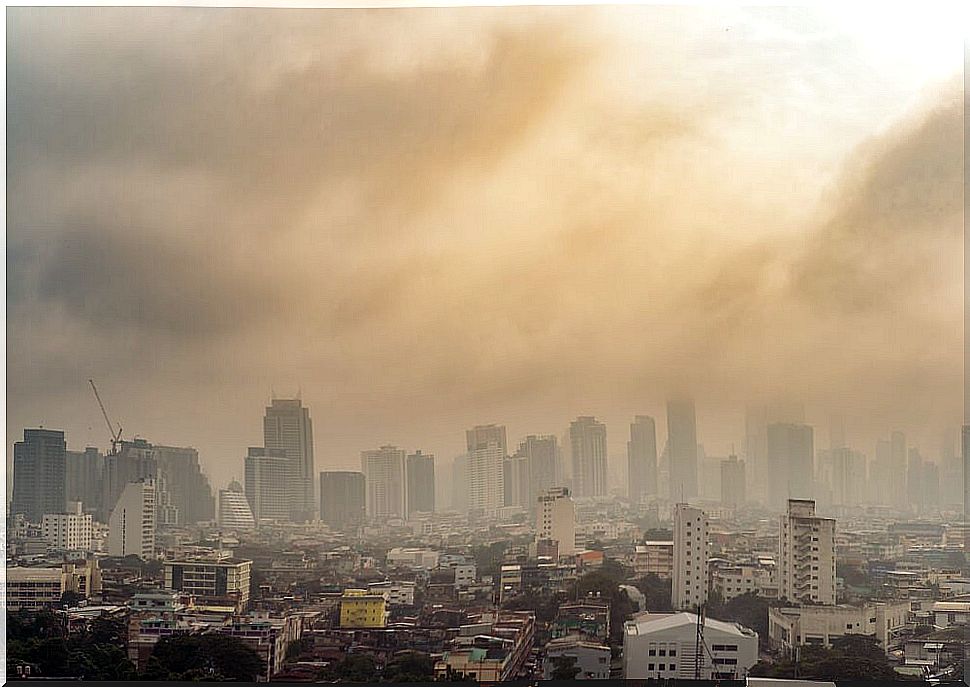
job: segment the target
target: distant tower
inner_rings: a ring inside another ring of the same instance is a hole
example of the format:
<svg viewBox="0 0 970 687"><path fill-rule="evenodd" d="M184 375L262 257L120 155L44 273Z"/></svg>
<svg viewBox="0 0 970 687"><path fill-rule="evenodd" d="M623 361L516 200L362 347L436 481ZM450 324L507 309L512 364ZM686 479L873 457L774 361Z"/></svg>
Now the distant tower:
<svg viewBox="0 0 970 687"><path fill-rule="evenodd" d="M63 513L66 507L66 442L64 432L44 429L24 429L24 440L14 443L13 486L11 515L23 514L29 522L41 524L44 513Z"/></svg>
<svg viewBox="0 0 970 687"><path fill-rule="evenodd" d="M628 493L630 500L634 503L638 503L646 496L658 494L656 426L653 417L638 415L630 426L630 439L627 445L628 461Z"/></svg>
<svg viewBox="0 0 970 687"><path fill-rule="evenodd" d="M373 518L405 518L406 511L405 450L392 445L385 445L378 449L363 451L361 455L361 464L365 479L367 516Z"/></svg>
<svg viewBox="0 0 970 687"><path fill-rule="evenodd" d="M733 508L743 505L746 501L746 466L744 461L739 461L736 455L731 455L727 460L721 461L720 467L721 473L721 501L723 505Z"/></svg>
<svg viewBox="0 0 970 687"><path fill-rule="evenodd" d="M315 479L312 424L308 408L304 407L300 399L273 399L271 405L265 409L264 424L264 448L282 450L290 463L288 468L289 508L292 518L297 521L311 520L316 506L314 495L314 483Z"/></svg>
<svg viewBox="0 0 970 687"><path fill-rule="evenodd" d="M669 481L670 499L675 501L688 500L698 495L698 481L697 477L698 461L696 422L694 402L688 398L667 401L667 415L669 466Z"/></svg>
<svg viewBox="0 0 970 687"><path fill-rule="evenodd" d="M805 499L789 499L787 513L780 516L779 541L779 594L793 603L807 601L834 606L836 599L835 519L816 517L814 501Z"/></svg>
<svg viewBox="0 0 970 687"><path fill-rule="evenodd" d="M289 500L292 492L288 481L291 476L292 461L282 449L271 449L260 447L250 447L245 460L245 492L252 513L257 522L261 520L286 521L290 518L292 512Z"/></svg>
<svg viewBox="0 0 970 687"><path fill-rule="evenodd" d="M813 496L814 470L814 440L812 427L800 424L776 423L768 426L769 492L769 505L781 511L789 497L806 498Z"/></svg>
<svg viewBox="0 0 970 687"><path fill-rule="evenodd" d="M108 554L112 556L122 557L135 554L144 560L154 558L156 549L155 537L156 533L156 487L153 480L147 479L136 482L127 483L116 503L109 518Z"/></svg>
<svg viewBox="0 0 970 687"><path fill-rule="evenodd" d="M342 471L325 471L320 474L320 518L327 525L336 530L357 529L364 521L366 510L365 477L362 472Z"/></svg>
<svg viewBox="0 0 970 687"><path fill-rule="evenodd" d="M575 496L586 497L606 496L608 492L608 466L607 437L606 426L591 416L581 416L571 423L569 431L574 490Z"/></svg>
<svg viewBox="0 0 970 687"><path fill-rule="evenodd" d="M242 486L238 482L232 481L226 489L219 490L218 497L218 503L217 520L219 525L231 529L251 529L255 527L256 523Z"/></svg>
<svg viewBox="0 0 970 687"><path fill-rule="evenodd" d="M481 425L466 431L467 463L467 478L469 487L468 509L475 511L493 512L505 506L505 460L507 453L506 428L500 425Z"/></svg>
<svg viewBox="0 0 970 687"><path fill-rule="evenodd" d="M431 454L424 454L419 450L413 454L409 454L406 459L406 476L407 484L406 495L408 516L415 512L430 513L435 511L435 456Z"/></svg>

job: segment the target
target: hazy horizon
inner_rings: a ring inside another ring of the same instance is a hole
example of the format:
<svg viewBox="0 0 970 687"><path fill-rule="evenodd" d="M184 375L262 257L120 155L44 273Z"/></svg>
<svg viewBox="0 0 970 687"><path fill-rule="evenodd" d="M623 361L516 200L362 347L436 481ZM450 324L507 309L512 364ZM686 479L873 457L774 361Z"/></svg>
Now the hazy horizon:
<svg viewBox="0 0 970 687"><path fill-rule="evenodd" d="M465 428L486 423L506 424L510 449L526 434L561 434L576 415L595 415L609 427L610 457L623 456L633 415L653 415L662 449L667 396L690 393L697 404L697 437L710 456L742 451L746 402L802 401L818 447L827 445L829 416L844 415L848 443L872 457L874 439L899 428L934 461L944 432L960 426L964 410L963 96L961 26L948 37L932 12L740 8L605 7L265 10L178 8L8 8L7 456L25 426L64 429L71 449L109 444L107 432L87 380L94 377L110 413L126 432L159 444L196 447L215 489L241 477L245 450L262 444L262 413L272 398L300 394L313 419L317 471L359 466L360 451L389 443L436 454L444 465L463 449Z"/></svg>

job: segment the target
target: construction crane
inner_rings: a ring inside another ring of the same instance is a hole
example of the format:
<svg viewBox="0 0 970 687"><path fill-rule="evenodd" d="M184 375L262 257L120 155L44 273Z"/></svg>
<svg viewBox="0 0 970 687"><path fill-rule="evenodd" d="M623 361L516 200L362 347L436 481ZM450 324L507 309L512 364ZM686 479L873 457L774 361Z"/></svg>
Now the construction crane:
<svg viewBox="0 0 970 687"><path fill-rule="evenodd" d="M89 379L89 382L99 406L109 431L111 438L111 453L115 455L118 451L118 446L121 442L122 429L120 425L116 432L114 426L109 417L93 379Z"/></svg>

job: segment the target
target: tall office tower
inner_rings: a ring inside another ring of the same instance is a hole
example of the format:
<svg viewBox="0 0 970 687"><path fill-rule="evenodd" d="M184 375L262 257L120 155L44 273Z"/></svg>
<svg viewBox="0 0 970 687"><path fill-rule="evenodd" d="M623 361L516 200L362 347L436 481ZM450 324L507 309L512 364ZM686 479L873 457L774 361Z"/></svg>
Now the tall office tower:
<svg viewBox="0 0 970 687"><path fill-rule="evenodd" d="M748 495L750 499L762 503L767 503L768 483L767 435L767 409L762 405L749 404L746 409L745 420L745 432L744 455L747 468L748 488Z"/></svg>
<svg viewBox="0 0 970 687"><path fill-rule="evenodd" d="M528 496L526 500L530 509L534 511L536 507L538 495L559 484L561 477L559 465L559 445L555 435L528 435L519 445L516 455L524 458L527 464L528 472Z"/></svg>
<svg viewBox="0 0 970 687"><path fill-rule="evenodd" d="M716 456L708 456L704 450L703 445L698 445L698 496L706 500L715 501L719 500L721 496L721 464L724 458Z"/></svg>
<svg viewBox="0 0 970 687"><path fill-rule="evenodd" d="M256 522L242 486L236 481L231 481L226 489L219 490L218 497L217 515L216 519L219 526L231 529L252 529L256 526Z"/></svg>
<svg viewBox="0 0 970 687"><path fill-rule="evenodd" d="M498 444L503 456L508 454L506 434L506 429L504 425L487 424L489 425L480 425L466 431L466 444L468 453L470 454L479 447L484 447L493 443Z"/></svg>
<svg viewBox="0 0 970 687"><path fill-rule="evenodd" d="M831 478L832 496L832 504L838 506L852 506L859 505L866 501L868 479L866 457L863 453L847 448L840 448L832 451L832 474Z"/></svg>
<svg viewBox="0 0 970 687"><path fill-rule="evenodd" d="M802 498L811 496L813 492L814 472L814 451L813 430L810 426L798 424L779 423L768 425L769 493L768 505L782 510L790 497Z"/></svg>
<svg viewBox="0 0 970 687"><path fill-rule="evenodd" d="M695 408L692 400L679 399L667 401L667 418L669 462L669 499L676 502L695 498L698 494L697 467L698 469Z"/></svg>
<svg viewBox="0 0 970 687"><path fill-rule="evenodd" d="M13 468L13 487L11 515L23 514L30 523L41 523L44 513L62 513L66 506L66 444L64 432L45 429L25 429L23 441L14 443Z"/></svg>
<svg viewBox="0 0 970 687"><path fill-rule="evenodd" d="M630 427L630 439L627 444L628 472L628 495L631 502L638 503L648 496L658 496L657 454L656 429L654 418L648 416L636 415Z"/></svg>
<svg viewBox="0 0 970 687"><path fill-rule="evenodd" d="M104 457L97 448L89 447L82 452L74 451L67 451L65 455L65 497L68 502L81 502L86 512L95 513L99 511L102 492L102 485L104 466Z"/></svg>
<svg viewBox="0 0 970 687"><path fill-rule="evenodd" d="M723 505L734 508L743 505L746 501L746 487L745 462L738 460L737 455L731 455L720 464L721 479L721 501Z"/></svg>
<svg viewBox="0 0 970 687"><path fill-rule="evenodd" d="M468 480L470 458L468 454L461 454L454 458L451 468L451 482L450 486L451 502L451 510L458 512L467 512L469 508L470 495L469 478Z"/></svg>
<svg viewBox="0 0 970 687"><path fill-rule="evenodd" d="M970 514L970 425L963 425L961 432L961 449L963 469L963 491L962 508L964 521L967 521ZM967 533L967 539L964 544L964 551L970 551L970 528L964 528Z"/></svg>
<svg viewBox="0 0 970 687"><path fill-rule="evenodd" d="M261 447L250 447L245 459L244 470L245 493L252 513L257 522L262 520L285 521L290 519L292 512L289 501L292 492L287 483L292 475L292 459L281 449L273 449Z"/></svg>
<svg viewBox="0 0 970 687"><path fill-rule="evenodd" d="M890 452L891 470L892 504L898 507L906 507L907 450L905 434L900 431L893 431L890 437L891 453Z"/></svg>
<svg viewBox="0 0 970 687"><path fill-rule="evenodd" d="M530 476L530 469L528 457L517 451L513 456L506 456L503 462L503 472L504 506L530 509L530 501L532 492Z"/></svg>
<svg viewBox="0 0 970 687"><path fill-rule="evenodd" d="M921 503L922 501L924 511L935 512L942 510L943 505L941 499L941 490L939 466L932 462L926 461L923 465L921 477L922 486Z"/></svg>
<svg viewBox="0 0 970 687"><path fill-rule="evenodd" d="M479 444L468 453L467 468L468 496L468 510L475 511L494 512L503 507L505 498L504 483L504 466L505 452L502 445L494 440L484 444Z"/></svg>
<svg viewBox="0 0 970 687"><path fill-rule="evenodd" d="M779 581L779 595L793 602L807 602L834 605L836 601L835 519L815 516L815 501L805 499L788 499L787 513L780 516L779 551L778 569L780 574Z"/></svg>
<svg viewBox="0 0 970 687"><path fill-rule="evenodd" d="M708 558L708 517L702 510L679 502L674 508L673 529L672 607L676 610L693 610L706 603L708 591L707 564Z"/></svg>
<svg viewBox="0 0 970 687"><path fill-rule="evenodd" d="M909 449L907 466L906 471L906 505L917 514L923 512L925 505L923 501L924 491L923 479L924 473L924 462L918 448L913 447Z"/></svg>
<svg viewBox="0 0 970 687"><path fill-rule="evenodd" d="M190 447L154 446L154 455L157 465L160 479L164 478L166 489L170 495L171 504L178 510L178 524L194 524L198 522L214 520L215 514L215 504L212 491L207 477L201 468L198 451Z"/></svg>
<svg viewBox="0 0 970 687"><path fill-rule="evenodd" d="M68 502L66 511L61 513L43 514L42 533L50 548L56 551L75 552L91 552L93 523L91 515L83 513L83 504L79 502Z"/></svg>
<svg viewBox="0 0 970 687"><path fill-rule="evenodd" d="M107 522L109 514L113 511L116 501L129 483L145 480L156 480L158 475L157 463L152 444L143 439L136 439L132 441L122 441L118 451L105 456L101 500L98 519L103 522Z"/></svg>
<svg viewBox="0 0 970 687"><path fill-rule="evenodd" d="M146 560L155 557L156 515L156 487L152 479L145 479L140 481L128 483L122 491L114 506L109 518L108 551L109 555L123 557L129 555L136 555Z"/></svg>
<svg viewBox="0 0 970 687"><path fill-rule="evenodd" d="M536 537L538 541L548 540L557 541L559 556L568 556L575 553L575 506L570 496L569 489L562 487L554 487L545 491L538 496L537 503Z"/></svg>
<svg viewBox="0 0 970 687"><path fill-rule="evenodd" d="M406 485L407 516L417 512L426 513L435 512L435 458L433 454L423 454L419 449L416 453L408 455L406 459Z"/></svg>
<svg viewBox="0 0 970 687"><path fill-rule="evenodd" d="M579 497L589 497L606 496L608 492L608 459L606 426L591 416L581 416L570 424L569 432L574 493Z"/></svg>
<svg viewBox="0 0 970 687"><path fill-rule="evenodd" d="M264 446L268 449L283 450L290 463L290 477L288 478L291 518L296 521L312 520L316 505L314 495L314 483L315 479L312 424L308 408L304 407L300 399L273 399L271 406L266 408L264 419Z"/></svg>
<svg viewBox="0 0 970 687"><path fill-rule="evenodd" d="M829 422L829 446L830 450L835 451L839 449L846 448L845 431L845 418L840 414L831 414Z"/></svg>
<svg viewBox="0 0 970 687"><path fill-rule="evenodd" d="M365 476L366 498L366 515L371 518L404 518L406 512L405 450L392 445L386 445L376 450L369 450L361 452L362 471Z"/></svg>
<svg viewBox="0 0 970 687"><path fill-rule="evenodd" d="M364 522L366 511L366 496L365 477L363 473L350 471L326 471L320 473L320 519L334 530L356 529Z"/></svg>

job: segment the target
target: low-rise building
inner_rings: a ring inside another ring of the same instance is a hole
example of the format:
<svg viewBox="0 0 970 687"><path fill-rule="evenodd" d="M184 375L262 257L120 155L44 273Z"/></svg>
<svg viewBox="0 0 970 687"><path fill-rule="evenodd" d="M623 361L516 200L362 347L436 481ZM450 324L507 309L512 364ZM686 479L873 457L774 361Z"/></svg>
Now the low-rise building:
<svg viewBox="0 0 970 687"><path fill-rule="evenodd" d="M64 592L73 592L83 598L99 595L102 588L100 569L97 560L93 558L85 561L66 562L59 567L12 567L6 569L6 610L39 610L47 607L59 605Z"/></svg>
<svg viewBox="0 0 970 687"><path fill-rule="evenodd" d="M608 601L593 598L578 602L560 605L552 625L552 638L558 638L574 635L600 643L608 641L610 633L610 605Z"/></svg>
<svg viewBox="0 0 970 687"><path fill-rule="evenodd" d="M428 570L438 567L439 552L429 549L396 547L387 552L386 561L388 567L422 568Z"/></svg>
<svg viewBox="0 0 970 687"><path fill-rule="evenodd" d="M795 646L814 645L831 647L832 641L845 635L857 634L874 636L885 650L910 619L910 603L877 603L860 606L813 606L770 608L768 616L769 626L769 640L774 647L784 650L792 650Z"/></svg>
<svg viewBox="0 0 970 687"><path fill-rule="evenodd" d="M758 659L758 634L752 630L739 625L705 618L703 636L707 648L698 659L696 651L698 616L692 613L684 612L669 614L640 614L624 625L624 679L660 679L669 678L692 679L699 664L702 679L742 679Z"/></svg>
<svg viewBox="0 0 970 687"><path fill-rule="evenodd" d="M664 579L671 579L673 567L673 541L646 540L642 545L636 545L633 561L634 572L636 576L641 577L652 574Z"/></svg>
<svg viewBox="0 0 970 687"><path fill-rule="evenodd" d="M435 664L435 680L473 680L481 683L507 681L519 677L532 650L535 634L535 614L530 611L486 613L459 629L459 634Z"/></svg>
<svg viewBox="0 0 970 687"><path fill-rule="evenodd" d="M66 512L60 513L49 513L43 515L42 528L43 536L52 550L57 551L67 551L88 552L92 551L92 543L93 521L92 515L84 513L82 503L78 502L69 502Z"/></svg>
<svg viewBox="0 0 970 687"><path fill-rule="evenodd" d="M164 588L194 597L198 606L231 607L238 613L246 610L249 604L252 561L227 558L201 558L196 559L169 561L164 562Z"/></svg>
<svg viewBox="0 0 970 687"><path fill-rule="evenodd" d="M416 583L412 581L385 581L370 583L367 587L372 594L385 594L390 607L410 606L414 605Z"/></svg>
<svg viewBox="0 0 970 687"><path fill-rule="evenodd" d="M559 662L565 659L571 663L577 671L573 679L610 679L611 651L610 647L602 644L585 640L577 636L555 638L549 642L545 648L542 666L542 676L544 680L554 679L554 672Z"/></svg>
<svg viewBox="0 0 970 687"><path fill-rule="evenodd" d="M341 628L381 628L386 626L388 617L388 599L385 593L371 593L363 589L346 589L340 599L340 607L339 624Z"/></svg>

